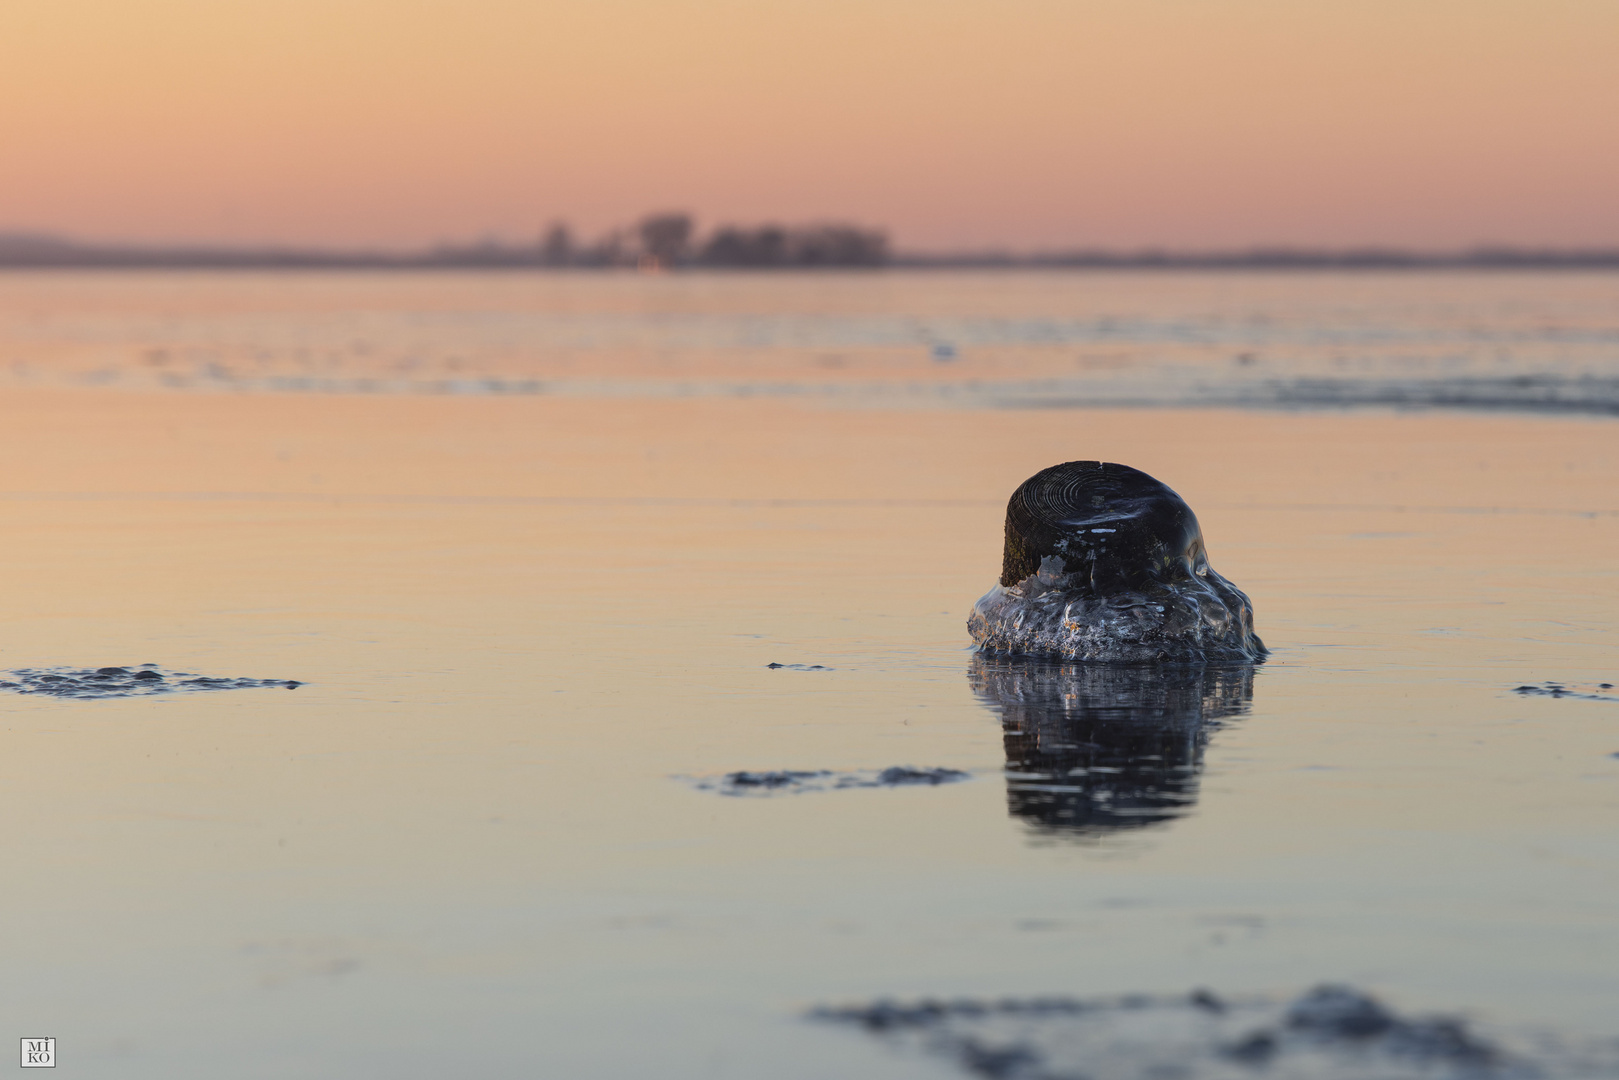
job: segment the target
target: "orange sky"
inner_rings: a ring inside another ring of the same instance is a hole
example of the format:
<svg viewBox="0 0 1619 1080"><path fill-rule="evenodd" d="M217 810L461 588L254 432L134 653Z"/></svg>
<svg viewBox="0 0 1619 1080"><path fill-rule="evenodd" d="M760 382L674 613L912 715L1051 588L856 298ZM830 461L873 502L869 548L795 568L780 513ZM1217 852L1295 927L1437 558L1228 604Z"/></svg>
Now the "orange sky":
<svg viewBox="0 0 1619 1080"><path fill-rule="evenodd" d="M1619 246L1619 0L4 0L0 5L0 227L130 239L406 245L489 234L525 240L556 216L590 232L660 207L688 207L705 220L845 218L889 226L902 246L1145 244L1208 247L1269 243L1462 245L1485 241Z"/></svg>

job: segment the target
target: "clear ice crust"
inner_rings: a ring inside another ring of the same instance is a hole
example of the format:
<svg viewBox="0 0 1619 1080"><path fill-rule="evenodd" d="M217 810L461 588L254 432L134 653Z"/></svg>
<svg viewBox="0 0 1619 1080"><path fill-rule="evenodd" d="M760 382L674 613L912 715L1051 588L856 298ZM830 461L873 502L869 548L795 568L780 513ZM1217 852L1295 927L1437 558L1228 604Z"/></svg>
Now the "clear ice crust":
<svg viewBox="0 0 1619 1080"><path fill-rule="evenodd" d="M1247 596L1210 567L1200 527L1189 506L1170 488L1146 474L1123 465L1082 460L1045 469L1018 487L1008 506L1002 580L977 602L967 624L973 640L983 651L1109 663L1255 663L1265 658L1266 648L1254 632L1252 606Z"/></svg>

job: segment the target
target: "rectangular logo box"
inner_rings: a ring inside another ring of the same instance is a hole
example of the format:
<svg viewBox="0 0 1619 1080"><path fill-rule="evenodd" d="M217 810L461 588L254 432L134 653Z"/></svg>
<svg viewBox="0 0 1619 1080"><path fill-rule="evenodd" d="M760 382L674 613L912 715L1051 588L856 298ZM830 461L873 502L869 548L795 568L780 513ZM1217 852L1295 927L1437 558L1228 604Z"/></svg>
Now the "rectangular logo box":
<svg viewBox="0 0 1619 1080"><path fill-rule="evenodd" d="M20 1056L20 1066L26 1068L34 1068L41 1067L54 1068L56 1064L55 1038L31 1038L25 1037L21 1039Z"/></svg>

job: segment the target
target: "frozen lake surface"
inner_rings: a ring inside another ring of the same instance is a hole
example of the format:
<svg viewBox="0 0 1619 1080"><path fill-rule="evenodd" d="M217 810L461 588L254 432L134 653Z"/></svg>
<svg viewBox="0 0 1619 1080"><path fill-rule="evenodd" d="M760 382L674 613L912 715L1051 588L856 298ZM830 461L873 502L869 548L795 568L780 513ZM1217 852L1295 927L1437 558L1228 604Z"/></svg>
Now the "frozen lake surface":
<svg viewBox="0 0 1619 1080"><path fill-rule="evenodd" d="M16 1036L56 1037L62 1077L730 1077L1169 1076L1510 1075L1611 1076L1619 1059L1619 690L1619 432L1602 395L1619 370L1619 275L860 275L790 278L65 275L0 275L1 671L154 671L267 685L125 696L0 692L0 1002ZM964 621L999 574L1006 497L1038 469L1079 458L1126 462L1168 483L1197 511L1214 565L1248 594L1271 659L1258 668L1158 673L976 657ZM1277 385L1529 387L1488 409L1283 409L1254 370ZM1322 983L1356 988L1388 1011L1348 1058L1291 1019ZM1501 1058L1402 1052L1447 1043L1433 1015L1457 1017ZM987 329L994 319L1056 325L1048 342ZM1192 342L1150 328L1190 324L1229 329ZM1130 315L1105 343L1074 327ZM1224 1053L1269 1031L1272 1057Z"/></svg>
<svg viewBox="0 0 1619 1080"><path fill-rule="evenodd" d="M334 274L60 273L6 274L0 285L0 384L301 392L673 397L781 397L888 408L1225 405L1248 407L1435 406L1619 415L1619 272L1124 272L634 274Z"/></svg>

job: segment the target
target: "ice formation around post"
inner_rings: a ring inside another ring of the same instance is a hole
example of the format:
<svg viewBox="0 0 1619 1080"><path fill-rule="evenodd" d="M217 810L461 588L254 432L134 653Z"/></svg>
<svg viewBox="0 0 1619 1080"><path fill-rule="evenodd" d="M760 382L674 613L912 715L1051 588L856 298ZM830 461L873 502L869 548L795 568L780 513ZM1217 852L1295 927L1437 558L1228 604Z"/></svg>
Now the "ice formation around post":
<svg viewBox="0 0 1619 1080"><path fill-rule="evenodd" d="M1021 484L1008 503L1003 569L1000 582L977 601L967 629L981 650L1093 662L1252 663L1263 659L1267 650L1254 632L1252 606L1246 595L1210 568L1200 527L1190 507L1169 487L1139 470L1113 463L1080 460L1047 468Z"/></svg>

